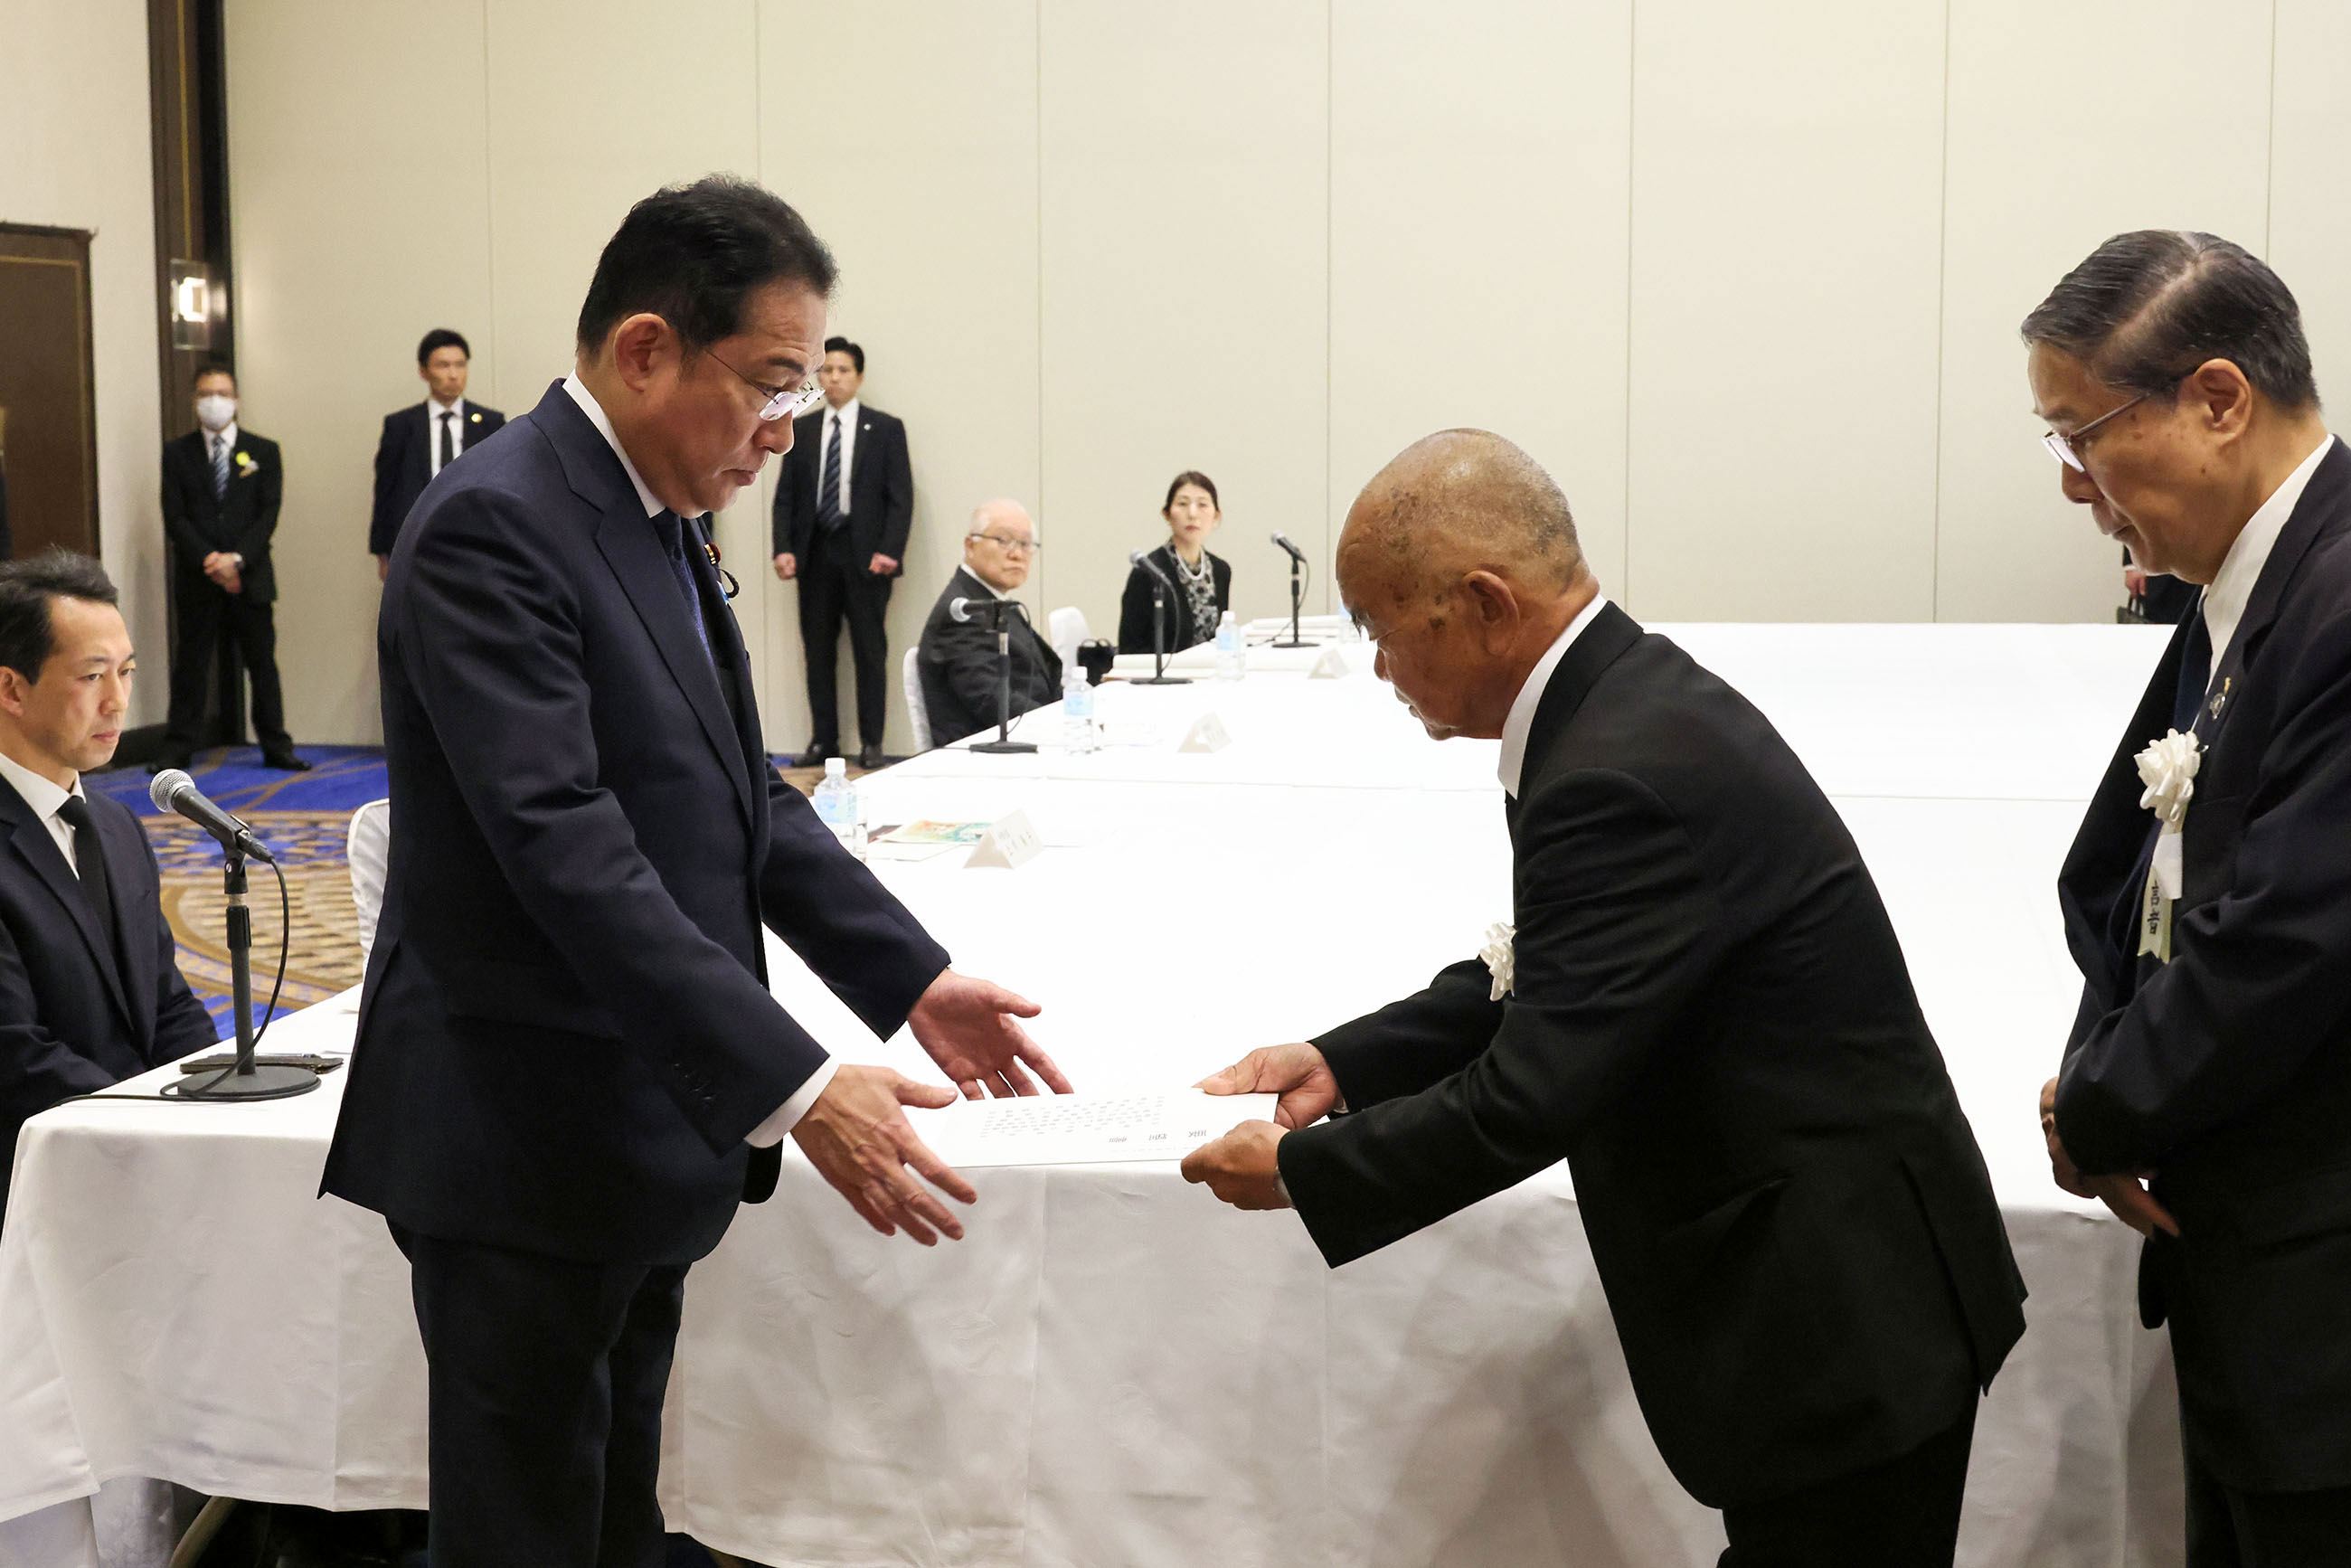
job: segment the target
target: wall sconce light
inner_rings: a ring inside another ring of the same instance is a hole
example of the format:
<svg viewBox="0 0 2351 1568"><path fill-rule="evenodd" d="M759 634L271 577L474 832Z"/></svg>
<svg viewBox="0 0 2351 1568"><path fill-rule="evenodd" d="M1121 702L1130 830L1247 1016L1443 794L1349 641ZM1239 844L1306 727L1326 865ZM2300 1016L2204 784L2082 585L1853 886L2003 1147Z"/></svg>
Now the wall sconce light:
<svg viewBox="0 0 2351 1568"><path fill-rule="evenodd" d="M173 348L204 350L212 345L213 291L208 268L201 262L174 259L170 263L169 300Z"/></svg>

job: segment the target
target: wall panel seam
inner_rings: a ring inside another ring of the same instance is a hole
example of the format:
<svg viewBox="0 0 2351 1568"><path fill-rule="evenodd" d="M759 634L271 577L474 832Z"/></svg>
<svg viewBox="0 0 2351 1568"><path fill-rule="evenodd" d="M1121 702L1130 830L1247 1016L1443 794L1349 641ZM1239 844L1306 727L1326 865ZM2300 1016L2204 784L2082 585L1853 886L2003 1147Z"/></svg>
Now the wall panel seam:
<svg viewBox="0 0 2351 1568"><path fill-rule="evenodd" d="M1940 481L1945 435L1944 408L1947 330L1949 246L1950 235L1949 190L1950 141L1950 78L1952 46L1952 10L1950 0L1945 0L1942 47L1942 93L1940 117L1934 447L1930 521L1930 570L1929 622L1941 621L1939 590L1941 504L1943 497Z"/></svg>

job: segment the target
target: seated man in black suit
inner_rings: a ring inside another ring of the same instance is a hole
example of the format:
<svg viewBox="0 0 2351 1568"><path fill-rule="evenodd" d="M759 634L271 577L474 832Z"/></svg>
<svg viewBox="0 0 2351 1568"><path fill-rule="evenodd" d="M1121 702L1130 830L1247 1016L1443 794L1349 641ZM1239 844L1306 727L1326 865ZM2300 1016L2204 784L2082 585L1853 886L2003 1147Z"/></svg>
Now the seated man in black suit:
<svg viewBox="0 0 2351 1568"><path fill-rule="evenodd" d="M901 572L911 527L914 491L904 423L862 402L859 395L867 360L861 345L839 336L827 339L820 377L824 404L796 419L794 444L784 455L773 503L773 564L778 580L799 580L801 630L813 734L798 765L812 767L841 752L836 674L839 640L845 619L855 668L861 767L881 767L889 677L884 617L893 581Z"/></svg>
<svg viewBox="0 0 2351 1568"><path fill-rule="evenodd" d="M85 789L80 775L110 762L119 743L134 672L134 655L111 581L95 559L55 550L0 566L0 828L8 841L0 856L0 1213L4 1207L16 1135L24 1120L68 1098L94 1092L215 1043L220 1034L176 967L173 939L161 910L158 867L135 815L117 800Z"/></svg>
<svg viewBox="0 0 2351 1568"><path fill-rule="evenodd" d="M965 559L935 604L921 637L917 659L933 746L942 746L995 726L998 719L1002 664L998 637L983 607L990 598L1008 601L1026 580L1038 548L1033 522L1017 501L997 500L976 508L966 540ZM1056 700L1061 689L1061 662L1021 611L1006 610L1004 624L1010 658L1010 715L1018 716ZM957 600L975 601L959 622L953 611Z"/></svg>
<svg viewBox="0 0 2351 1568"><path fill-rule="evenodd" d="M2145 568L2199 587L2125 730L2059 875L2059 904L2085 990L2058 1076L2043 1089L2043 1126L2060 1185L2107 1205L2145 1235L2137 1294L2147 1327L2168 1323L2185 1448L2187 1560L2192 1568L2299 1568L2351 1562L2351 455L2325 427L2297 303L2273 269L2241 246L2205 234L2143 230L2112 237L2064 277L2024 322L2030 387L2058 457L2062 492Z"/></svg>
<svg viewBox="0 0 2351 1568"><path fill-rule="evenodd" d="M1184 1174L1244 1207L1293 1207L1332 1266L1380 1249L1564 1159L1640 1405L1664 1458L1693 1497L1723 1510L1732 1565L1866 1563L1876 1568L1951 1563L1978 1398L2022 1331L2022 1291L1983 1162L1918 1007L1893 928L1851 835L1792 751L1740 695L1601 597L1560 491L1524 452L1485 432L1454 431L1416 444L1374 479L1352 508L1336 556L1343 601L1378 648L1376 667L1434 737L1497 737L1514 857L1514 936L1502 954L1450 967L1416 995L1307 1042L1257 1051L1206 1084L1216 1092L1280 1092L1280 1123L1247 1123L1187 1159Z"/></svg>
<svg viewBox="0 0 2351 1568"><path fill-rule="evenodd" d="M390 559L402 523L431 480L461 455L498 431L506 422L503 413L465 399L471 349L463 335L450 329L436 329L424 335L418 347L418 373L429 388L426 401L385 415L374 467L374 495L368 547L378 561L380 578L388 574Z"/></svg>
<svg viewBox="0 0 2351 1568"><path fill-rule="evenodd" d="M283 473L277 444L238 427L235 377L224 367L200 371L193 387L199 429L164 444L162 468L162 515L172 551L175 638L171 664L171 704L163 750L150 770L186 767L200 738L218 642L225 635L236 640L250 684L252 724L266 766L288 771L307 771L285 727L282 695L275 654L274 604L277 595L269 550L282 500Z"/></svg>

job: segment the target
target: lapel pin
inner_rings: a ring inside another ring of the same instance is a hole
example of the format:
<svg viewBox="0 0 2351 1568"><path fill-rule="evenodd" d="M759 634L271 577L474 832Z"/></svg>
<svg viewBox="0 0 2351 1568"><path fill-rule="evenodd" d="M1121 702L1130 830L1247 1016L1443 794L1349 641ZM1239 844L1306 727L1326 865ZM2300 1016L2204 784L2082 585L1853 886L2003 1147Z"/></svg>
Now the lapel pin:
<svg viewBox="0 0 2351 1568"><path fill-rule="evenodd" d="M2221 689L2210 700L2208 710L2210 718L2216 721L2220 718L2228 702L2234 677L2231 676L2223 678Z"/></svg>

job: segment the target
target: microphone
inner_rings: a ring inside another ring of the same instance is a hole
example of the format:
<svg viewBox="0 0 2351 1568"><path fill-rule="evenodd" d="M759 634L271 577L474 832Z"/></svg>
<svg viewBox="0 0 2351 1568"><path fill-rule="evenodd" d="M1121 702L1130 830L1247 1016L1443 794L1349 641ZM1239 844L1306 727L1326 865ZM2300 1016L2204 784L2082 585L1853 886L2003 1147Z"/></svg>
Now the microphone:
<svg viewBox="0 0 2351 1568"><path fill-rule="evenodd" d="M1151 551L1137 549L1130 553L1131 565L1147 571L1163 586L1172 592L1176 591L1176 583L1150 559Z"/></svg>
<svg viewBox="0 0 2351 1568"><path fill-rule="evenodd" d="M949 608L951 619L957 623L965 622L971 619L972 601L967 597L956 597L950 601Z"/></svg>
<svg viewBox="0 0 2351 1568"><path fill-rule="evenodd" d="M274 864L274 856L246 824L214 803L199 790L189 774L174 768L157 774L151 782L151 801L160 810L179 814L206 830L230 852Z"/></svg>
<svg viewBox="0 0 2351 1568"><path fill-rule="evenodd" d="M959 623L970 621L977 614L999 615L1006 611L1017 611L1025 619L1030 619L1029 608L1024 601L1010 599L985 601L976 601L967 597L956 597L949 601L950 619Z"/></svg>
<svg viewBox="0 0 2351 1568"><path fill-rule="evenodd" d="M1282 549L1295 561L1301 565L1305 563L1306 559L1302 550L1293 543L1284 532L1277 530L1270 535L1271 542Z"/></svg>

